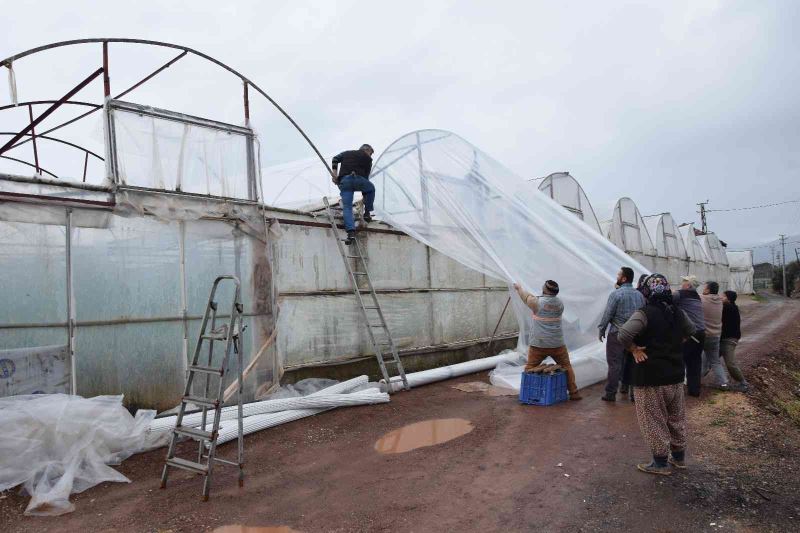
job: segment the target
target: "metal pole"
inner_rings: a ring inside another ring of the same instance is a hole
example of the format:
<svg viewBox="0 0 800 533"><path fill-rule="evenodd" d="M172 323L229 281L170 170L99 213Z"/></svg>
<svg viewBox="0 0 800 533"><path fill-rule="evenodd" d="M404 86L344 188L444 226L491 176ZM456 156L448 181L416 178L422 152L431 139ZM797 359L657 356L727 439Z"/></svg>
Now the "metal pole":
<svg viewBox="0 0 800 533"><path fill-rule="evenodd" d="M109 64L108 49L108 42L104 41L102 44L103 58L103 70L104 92L104 97L107 98L111 95L110 85L110 79L108 71Z"/></svg>
<svg viewBox="0 0 800 533"><path fill-rule="evenodd" d="M31 127L31 135L34 157L35 165L35 169L38 174L39 172L39 162L37 145L36 140L35 128ZM34 121L32 109L32 105L28 104L29 118L31 124Z"/></svg>
<svg viewBox="0 0 800 533"><path fill-rule="evenodd" d="M783 292L784 296L789 296L790 293L787 286L786 275L786 268L785 245L785 235L781 233L780 238L782 250L782 282Z"/></svg>
<svg viewBox="0 0 800 533"><path fill-rule="evenodd" d="M67 303L67 316L68 352L70 360L70 371L71 375L70 392L73 396L77 394L77 367L75 359L74 342L74 326L75 322L74 317L73 294L72 265L72 241L71 237L72 227L72 208L66 209L66 239L65 243L66 249L66 281Z"/></svg>
<svg viewBox="0 0 800 533"><path fill-rule="evenodd" d="M490 354L493 343L497 332L507 309L511 301L511 296L509 296L492 334L487 350Z"/></svg>
<svg viewBox="0 0 800 533"><path fill-rule="evenodd" d="M423 220L427 226L430 224L430 208L429 204L430 202L427 179L424 172L421 150L420 134L416 131L416 140L418 161L421 185L421 195L423 216Z"/></svg>
<svg viewBox="0 0 800 533"><path fill-rule="evenodd" d="M183 357L180 365L184 368L185 372L188 371L188 336L188 330L187 289L185 263L185 233L186 235L185 221L179 221L179 251L181 296L181 312L183 328L182 353Z"/></svg>

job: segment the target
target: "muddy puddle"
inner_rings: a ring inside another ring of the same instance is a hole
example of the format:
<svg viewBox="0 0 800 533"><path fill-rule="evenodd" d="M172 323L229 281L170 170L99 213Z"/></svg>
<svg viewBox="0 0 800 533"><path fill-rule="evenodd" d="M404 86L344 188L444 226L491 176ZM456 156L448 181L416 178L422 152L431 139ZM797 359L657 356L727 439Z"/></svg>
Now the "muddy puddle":
<svg viewBox="0 0 800 533"><path fill-rule="evenodd" d="M287 526L255 526L233 525L226 525L214 529L212 533L301 533Z"/></svg>
<svg viewBox="0 0 800 533"><path fill-rule="evenodd" d="M458 418L449 419L434 419L411 424L390 432L381 437L375 444L374 449L382 454L404 453L423 447L434 446L455 439L472 431L474 427L470 421Z"/></svg>

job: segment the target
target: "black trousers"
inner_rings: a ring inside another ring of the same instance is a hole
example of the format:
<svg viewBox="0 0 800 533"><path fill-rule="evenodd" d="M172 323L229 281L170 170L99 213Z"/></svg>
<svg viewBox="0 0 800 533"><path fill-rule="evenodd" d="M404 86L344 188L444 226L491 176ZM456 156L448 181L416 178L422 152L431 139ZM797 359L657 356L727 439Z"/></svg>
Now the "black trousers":
<svg viewBox="0 0 800 533"><path fill-rule="evenodd" d="M694 337L698 342L689 337L683 346L683 356L686 374L688 394L695 397L700 397L702 373L702 355L705 337L705 332L695 332Z"/></svg>

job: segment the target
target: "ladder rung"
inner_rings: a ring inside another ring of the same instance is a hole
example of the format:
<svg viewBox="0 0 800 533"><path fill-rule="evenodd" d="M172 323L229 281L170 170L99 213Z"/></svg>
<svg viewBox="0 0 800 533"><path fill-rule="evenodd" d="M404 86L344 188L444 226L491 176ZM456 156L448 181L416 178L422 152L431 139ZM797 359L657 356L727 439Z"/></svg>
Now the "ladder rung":
<svg viewBox="0 0 800 533"><path fill-rule="evenodd" d="M363 257L359 255L346 255L347 258L354 259L363 259Z"/></svg>
<svg viewBox="0 0 800 533"><path fill-rule="evenodd" d="M186 396L181 400L186 403L192 403L198 405L210 407L217 408L219 404L219 400L200 397Z"/></svg>
<svg viewBox="0 0 800 533"><path fill-rule="evenodd" d="M170 466L179 468L201 474L207 474L208 466L202 464L175 457L176 458L167 459L166 463Z"/></svg>
<svg viewBox="0 0 800 533"><path fill-rule="evenodd" d="M200 336L201 339L205 339L215 341L223 341L227 340L227 334L225 333L212 333L208 334L205 334Z"/></svg>
<svg viewBox="0 0 800 533"><path fill-rule="evenodd" d="M190 427L184 426L176 426L173 431L178 434L188 436L196 440L200 440L211 441L213 437L213 433Z"/></svg>
<svg viewBox="0 0 800 533"><path fill-rule="evenodd" d="M368 274L365 272L355 271L354 270L353 275L361 275L365 276Z"/></svg>
<svg viewBox="0 0 800 533"><path fill-rule="evenodd" d="M219 458L215 457L213 461L228 465L235 466L239 467L239 463Z"/></svg>
<svg viewBox="0 0 800 533"><path fill-rule="evenodd" d="M363 306L364 309L367 309L376 310L380 308L377 306Z"/></svg>
<svg viewBox="0 0 800 533"><path fill-rule="evenodd" d="M192 365L188 367L190 372L197 372L211 374L222 375L224 371L220 368L204 366L196 365Z"/></svg>
<svg viewBox="0 0 800 533"><path fill-rule="evenodd" d="M377 328L384 328L387 326L383 323L379 323L381 324L369 324L370 327Z"/></svg>

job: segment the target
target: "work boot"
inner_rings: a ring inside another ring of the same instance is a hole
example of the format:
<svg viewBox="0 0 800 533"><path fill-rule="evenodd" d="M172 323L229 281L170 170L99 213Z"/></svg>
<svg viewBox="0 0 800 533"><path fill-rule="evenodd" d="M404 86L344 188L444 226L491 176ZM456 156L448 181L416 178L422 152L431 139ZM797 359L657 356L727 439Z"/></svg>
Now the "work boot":
<svg viewBox="0 0 800 533"><path fill-rule="evenodd" d="M367 223L369 223L372 221L372 217L370 213L369 212L365 212L363 216L363 220Z"/></svg>
<svg viewBox="0 0 800 533"><path fill-rule="evenodd" d="M355 241L355 232L356 231L351 230L347 231L347 237L344 241L344 244L348 246L353 244Z"/></svg>
<svg viewBox="0 0 800 533"><path fill-rule="evenodd" d="M624 395L628 393L628 385L624 384L623 383L620 387L620 391L619 389L620 394Z"/></svg>
<svg viewBox="0 0 800 533"><path fill-rule="evenodd" d="M616 394L606 393L601 398L603 401L614 402L616 401Z"/></svg>
<svg viewBox="0 0 800 533"><path fill-rule="evenodd" d="M573 393L570 393L569 396L569 400L572 401L578 401L583 399L583 397L577 392Z"/></svg>
<svg viewBox="0 0 800 533"><path fill-rule="evenodd" d="M685 450L679 451L673 451L670 456L668 460L669 464L679 469L686 469L687 467L685 460Z"/></svg>
<svg viewBox="0 0 800 533"><path fill-rule="evenodd" d="M637 464L637 469L643 472L658 475L665 475L667 476L672 474L672 470L669 465L666 458L655 458L652 462L648 464L645 463Z"/></svg>

